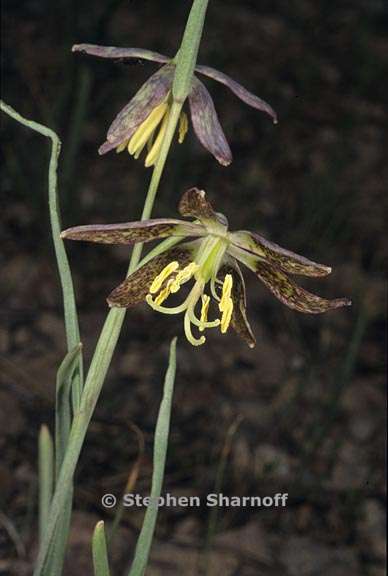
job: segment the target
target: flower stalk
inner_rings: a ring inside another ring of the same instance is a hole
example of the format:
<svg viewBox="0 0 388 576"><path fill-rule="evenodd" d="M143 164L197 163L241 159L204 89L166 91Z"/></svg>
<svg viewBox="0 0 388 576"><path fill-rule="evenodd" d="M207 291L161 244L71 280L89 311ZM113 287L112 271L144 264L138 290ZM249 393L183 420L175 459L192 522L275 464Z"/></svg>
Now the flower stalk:
<svg viewBox="0 0 388 576"><path fill-rule="evenodd" d="M86 379L79 410L74 417L67 448L51 507L49 521L44 539L39 553L34 576L40 576L44 573L51 542L69 490L88 427L96 405L115 350L125 316L125 309L113 308L108 314L100 335ZM148 218L151 214L160 181L171 143L179 117L181 107L180 103L173 103L166 134L157 163L154 167L142 214L142 219ZM128 273L132 272L139 262L142 250L142 244L138 244L133 248Z"/></svg>
<svg viewBox="0 0 388 576"><path fill-rule="evenodd" d="M108 314L100 335L86 379L79 408L74 417L70 433L68 444L52 501L45 536L41 544L33 576L42 576L47 573L50 551L57 525L71 489L73 477L89 424L99 397L102 387L114 353L125 315L125 309L113 308ZM184 36L184 43L181 47L179 53L180 64L177 64L176 73L180 75L178 95L178 100L174 95L168 122L158 158L153 171L142 213L142 220L150 217L170 147L178 122L183 103L182 98L184 92L183 87L190 85L202 32L204 19L208 0L194 0L188 22L190 29ZM135 269L141 258L142 244L134 246L129 265L129 273Z"/></svg>
<svg viewBox="0 0 388 576"><path fill-rule="evenodd" d="M205 16L208 4L208 0L199 0L194 3L187 22L180 49L177 55L177 64L172 88L172 92L174 100L183 104L191 89L191 83L193 76L196 63L204 24Z"/></svg>

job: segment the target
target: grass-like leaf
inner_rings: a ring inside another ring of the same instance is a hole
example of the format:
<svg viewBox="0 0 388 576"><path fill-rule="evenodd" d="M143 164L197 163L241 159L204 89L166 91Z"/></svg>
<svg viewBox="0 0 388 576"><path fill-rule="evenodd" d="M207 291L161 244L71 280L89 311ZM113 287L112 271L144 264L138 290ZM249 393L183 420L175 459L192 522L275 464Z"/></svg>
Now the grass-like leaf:
<svg viewBox="0 0 388 576"><path fill-rule="evenodd" d="M71 389L72 403L74 412L78 411L81 399L83 384L83 368L78 319L72 278L69 264L63 241L60 236L61 228L57 189L57 182L58 158L60 153L61 143L57 135L54 131L43 125L23 117L11 107L0 100L0 109L20 124L50 139L51 143L51 151L48 175L48 194L50 221L52 236L63 296L65 326L67 345L70 357L65 360L58 372L57 385L61 407L60 414L56 415L57 422L56 441L56 473L58 474L66 446L70 424L70 408L67 391ZM50 526L51 501L53 488L54 460L52 441L50 436L51 449L48 438L48 430L43 429L39 440L40 494L40 547L47 546L45 557L46 561L45 568L42 573L50 576L61 573L70 523L73 487L70 481L63 495L64 501L59 511L55 526ZM67 376L72 377L67 386L63 384ZM67 364L71 364L71 376L67 368Z"/></svg>
<svg viewBox="0 0 388 576"><path fill-rule="evenodd" d="M73 284L70 268L64 244L60 236L61 228L59 203L58 205L57 184L58 157L60 153L61 145L60 139L54 131L47 127L34 121L24 118L10 106L1 100L0 105L1 110L20 124L50 139L51 141L51 152L48 175L48 193L50 222L54 247L61 284L63 297L66 337L68 352L80 343L79 326ZM78 408L81 396L83 377L82 358L80 355L78 373L75 381L74 390L75 408Z"/></svg>
<svg viewBox="0 0 388 576"><path fill-rule="evenodd" d="M158 505L157 501L160 496L163 482L169 434L172 399L173 393L176 369L176 337L171 342L170 348L169 363L165 378L163 396L160 407L155 431L154 448L154 455L151 494L151 503L147 508L141 530L136 547L134 559L128 576L143 576L145 570L147 565L151 546L158 513Z"/></svg>
<svg viewBox="0 0 388 576"><path fill-rule="evenodd" d="M108 557L106 539L105 535L104 522L100 520L96 525L93 535L92 542L92 552L93 556L94 576L110 576L109 564Z"/></svg>
<svg viewBox="0 0 388 576"><path fill-rule="evenodd" d="M56 435L55 439L56 455L56 479L58 476L65 452L70 431L71 425L71 407L70 398L74 372L77 368L82 347L80 342L66 355L59 368L57 373L56 386Z"/></svg>
<svg viewBox="0 0 388 576"><path fill-rule="evenodd" d="M54 454L53 441L49 430L46 425L42 425L40 430L38 443L39 477L39 531L40 541L42 541L47 524L53 490L54 472Z"/></svg>

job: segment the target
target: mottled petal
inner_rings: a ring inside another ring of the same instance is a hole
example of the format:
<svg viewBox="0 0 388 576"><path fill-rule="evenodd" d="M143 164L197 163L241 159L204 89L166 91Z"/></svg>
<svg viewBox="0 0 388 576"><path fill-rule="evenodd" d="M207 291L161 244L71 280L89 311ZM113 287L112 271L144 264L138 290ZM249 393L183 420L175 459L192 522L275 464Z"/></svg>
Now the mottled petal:
<svg viewBox="0 0 388 576"><path fill-rule="evenodd" d="M331 268L327 266L311 261L306 258L281 247L274 243L267 240L259 234L246 231L241 231L230 234L233 245L256 255L279 268L285 272L297 275L301 275L315 277L325 276L331 273Z"/></svg>
<svg viewBox="0 0 388 576"><path fill-rule="evenodd" d="M216 226L222 225L222 227L227 227L228 223L224 215L215 212L210 202L207 200L205 191L194 187L184 192L178 206L178 210L181 215L185 217L191 217L199 219L204 224Z"/></svg>
<svg viewBox="0 0 388 576"><path fill-rule="evenodd" d="M247 343L250 348L254 348L256 341L246 315L246 296L245 283L239 266L236 260L232 259L228 259L227 263L222 266L218 274L218 280L224 281L223 280L227 274L231 274L233 279L232 298L234 304L231 324L236 333Z"/></svg>
<svg viewBox="0 0 388 576"><path fill-rule="evenodd" d="M166 63L172 59L153 51L137 48L126 48L107 46L102 46L90 44L77 44L72 47L72 52L79 52L102 58L123 60L128 59L142 59L162 63Z"/></svg>
<svg viewBox="0 0 388 576"><path fill-rule="evenodd" d="M129 140L139 125L147 118L151 111L165 99L170 90L175 68L173 65L165 65L147 80L128 104L122 109L113 122L108 131L107 140L99 149L99 153L103 154L115 148L125 141Z"/></svg>
<svg viewBox="0 0 388 576"><path fill-rule="evenodd" d="M258 262L256 268L256 274L280 301L289 307L303 313L321 313L344 306L347 306L351 304L350 300L343 298L328 300L311 293L300 287L288 278L286 274L263 262Z"/></svg>
<svg viewBox="0 0 388 576"><path fill-rule="evenodd" d="M275 112L269 104L244 88L243 86L225 74L213 68L206 66L198 65L196 68L197 71L227 86L235 95L248 105L256 109L264 112L270 115L275 123L277 123L277 116Z"/></svg>
<svg viewBox="0 0 388 576"><path fill-rule="evenodd" d="M192 256L192 251L187 247L175 247L154 258L127 277L122 284L112 291L107 300L109 305L113 307L120 307L129 308L143 301L144 300L155 277L172 261L177 261L183 267L190 263Z"/></svg>
<svg viewBox="0 0 388 576"><path fill-rule="evenodd" d="M325 299L311 293L302 288L295 283L281 270L263 261L256 257L243 255L241 250L238 259L255 273L258 277L280 301L290 308L294 309L300 312L316 314L325 312L329 310L351 305L351 301L346 298L342 298L330 300ZM232 248L232 253L237 257L237 255Z"/></svg>
<svg viewBox="0 0 388 576"><path fill-rule="evenodd" d="M221 126L211 97L204 84L194 77L192 89L189 98L192 123L196 134L202 145L217 159L219 163L225 166L229 165L232 160L232 154L229 146Z"/></svg>
<svg viewBox="0 0 388 576"><path fill-rule="evenodd" d="M200 225L173 219L153 219L142 221L116 224L102 225L88 225L69 228L61 233L61 237L73 240L87 241L108 244L122 244L129 245L140 242L148 242L157 239L173 236L181 237L192 236L201 236L207 233L206 229Z"/></svg>

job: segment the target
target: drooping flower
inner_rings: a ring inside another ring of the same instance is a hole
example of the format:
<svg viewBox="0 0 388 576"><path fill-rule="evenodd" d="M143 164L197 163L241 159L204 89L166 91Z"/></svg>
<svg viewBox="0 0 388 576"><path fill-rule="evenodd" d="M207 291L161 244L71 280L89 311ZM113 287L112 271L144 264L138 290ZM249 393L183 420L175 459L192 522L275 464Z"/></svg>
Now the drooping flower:
<svg viewBox="0 0 388 576"><path fill-rule="evenodd" d="M193 188L184 193L179 204L179 212L184 217L194 218L193 222L175 219L156 219L122 224L81 226L68 229L61 234L65 238L111 244L132 244L165 238L145 259L145 263L122 282L108 297L109 306L129 308L145 300L154 310L166 314L184 313L184 328L186 336L190 343L197 346L205 342L205 335L195 336L192 331L193 324L201 334L206 329L219 327L222 334L231 326L252 348L256 343L246 315L246 298L244 281L239 264L243 264L252 271L282 303L299 312L316 314L351 304L350 300L343 298L328 300L315 295L300 287L289 276L300 275L314 277L326 276L331 272L331 268L314 262L282 248L259 235L248 231L229 232L227 219L221 214L214 211L203 190ZM188 294L179 305L167 306L165 302L191 281ZM217 317L209 321L210 304Z"/></svg>
<svg viewBox="0 0 388 576"><path fill-rule="evenodd" d="M107 139L98 150L101 155L114 149L118 152L126 150L137 159L146 146L145 167L152 166L156 162L167 126L172 100L171 90L175 71L175 61L161 54L142 49L109 47L86 44L73 45L72 51L86 53L98 57L118 60L135 59L143 59L165 64L148 79L125 107L118 114L108 130ZM232 153L221 126L211 96L203 83L194 75L189 96L190 114L194 130L201 144L224 166L232 162ZM238 83L223 73L210 67L198 65L195 70L225 85L246 104L270 115L275 123L277 122L276 114L269 104L248 91ZM189 124L187 114L182 110L180 117L178 132L178 141L182 143L188 130Z"/></svg>

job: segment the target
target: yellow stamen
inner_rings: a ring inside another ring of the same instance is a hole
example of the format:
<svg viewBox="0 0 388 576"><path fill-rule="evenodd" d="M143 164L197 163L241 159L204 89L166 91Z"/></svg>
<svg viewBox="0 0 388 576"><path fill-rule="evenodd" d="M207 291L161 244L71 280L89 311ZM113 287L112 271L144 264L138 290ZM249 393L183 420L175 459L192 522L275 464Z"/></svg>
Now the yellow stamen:
<svg viewBox="0 0 388 576"><path fill-rule="evenodd" d="M145 146L145 142L144 144L141 144L143 145L139 147L133 155L134 159L136 159L137 160L142 152Z"/></svg>
<svg viewBox="0 0 388 576"><path fill-rule="evenodd" d="M188 118L186 113L185 112L181 112L179 120L179 130L178 141L180 144L184 141L186 134L188 130Z"/></svg>
<svg viewBox="0 0 388 576"><path fill-rule="evenodd" d="M153 132L147 142L147 152L151 152L150 151L153 145L154 141L154 134Z"/></svg>
<svg viewBox="0 0 388 576"><path fill-rule="evenodd" d="M149 167L154 165L159 155L160 151L164 138L167 128L169 117L169 113L166 113L163 119L163 121L157 137L146 157L145 162L145 167Z"/></svg>
<svg viewBox="0 0 388 576"><path fill-rule="evenodd" d="M123 141L121 144L117 146L116 151L118 153L122 153L120 152L124 151L128 144L128 140Z"/></svg>
<svg viewBox="0 0 388 576"><path fill-rule="evenodd" d="M199 319L195 316L195 312L192 308L188 311L189 313L190 321L196 326L199 328L201 327L201 323ZM215 320L203 323L203 327L204 329L216 327L220 325L220 319L215 319Z"/></svg>
<svg viewBox="0 0 388 576"><path fill-rule="evenodd" d="M157 296L154 301L157 306L159 306L167 299L171 292L171 280L169 280L165 288L163 288Z"/></svg>
<svg viewBox="0 0 388 576"><path fill-rule="evenodd" d="M168 104L164 101L153 109L152 111L144 121L137 129L130 140L128 146L128 152L133 155L141 148L142 149L148 140L163 118L169 108Z"/></svg>
<svg viewBox="0 0 388 576"><path fill-rule="evenodd" d="M206 339L203 335L199 338L195 338L192 333L191 328L191 322L189 314L187 310L184 317L184 328L186 337L189 342L194 346L199 346L204 344L206 340Z"/></svg>
<svg viewBox="0 0 388 576"><path fill-rule="evenodd" d="M146 302L155 310L162 313L170 315L177 314L184 312L187 308L188 304L188 298L183 303L178 306L172 307L161 306L161 305L156 303L151 295L152 294L147 294L146 298Z"/></svg>
<svg viewBox="0 0 388 576"><path fill-rule="evenodd" d="M213 298L219 302L220 300L219 296L216 289L216 279L215 275L213 275L210 282L210 287Z"/></svg>
<svg viewBox="0 0 388 576"><path fill-rule="evenodd" d="M176 293L180 289L181 285L185 283L190 280L199 267L196 263L192 262L184 268L178 273L174 279L171 284L171 293Z"/></svg>
<svg viewBox="0 0 388 576"><path fill-rule="evenodd" d="M150 294L154 294L159 291L164 281L173 273L179 268L179 263L176 261L172 261L156 276L151 285L149 289Z"/></svg>
<svg viewBox="0 0 388 576"><path fill-rule="evenodd" d="M221 333L226 333L231 321L233 310L233 301L231 297L231 293L233 285L233 279L230 274L226 274L223 284L221 300L220 299L219 308L220 312L222 312L221 323Z"/></svg>
<svg viewBox="0 0 388 576"><path fill-rule="evenodd" d="M200 324L199 329L201 332L204 331L207 322L209 305L210 301L210 297L208 295L204 294L201 297L202 303L200 320Z"/></svg>
<svg viewBox="0 0 388 576"><path fill-rule="evenodd" d="M176 314L184 312L184 328L187 339L192 345L197 346L203 345L206 339L202 333L207 329L219 326L222 333L226 332L231 322L234 307L232 298L233 280L232 274L226 274L223 280L217 280L218 260L214 251L217 246L214 241L205 245L204 254L199 254L199 260L190 262L181 269L178 261L173 261L166 265L152 281L145 299L148 304L156 311L167 314ZM178 292L182 285L188 282L194 277L194 284L185 300L180 305L172 307L163 305L164 301L169 298L171 294ZM211 290L218 303L221 317L211 321L208 320L210 308L211 295L205 293L205 288L210 280ZM223 286L218 296L215 283ZM194 335L192 331L194 325L200 334ZM201 300L200 315L196 315Z"/></svg>

